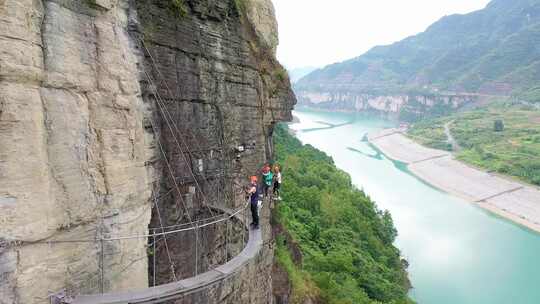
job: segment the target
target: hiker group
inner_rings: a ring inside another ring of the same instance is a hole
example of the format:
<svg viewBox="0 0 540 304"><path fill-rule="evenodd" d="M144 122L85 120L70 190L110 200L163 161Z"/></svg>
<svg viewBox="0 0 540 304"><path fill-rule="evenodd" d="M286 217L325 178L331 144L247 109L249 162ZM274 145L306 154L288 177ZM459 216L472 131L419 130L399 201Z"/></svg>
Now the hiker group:
<svg viewBox="0 0 540 304"><path fill-rule="evenodd" d="M250 180L250 184L247 191L252 215L252 220L251 227L255 229L259 229L259 211L262 206L263 199L269 196L269 191L272 187L272 191L270 197L275 200L281 200L280 193L282 178L280 167L278 165L274 165L272 170L269 164L265 164L261 170L262 182L262 191L258 176L251 176Z"/></svg>

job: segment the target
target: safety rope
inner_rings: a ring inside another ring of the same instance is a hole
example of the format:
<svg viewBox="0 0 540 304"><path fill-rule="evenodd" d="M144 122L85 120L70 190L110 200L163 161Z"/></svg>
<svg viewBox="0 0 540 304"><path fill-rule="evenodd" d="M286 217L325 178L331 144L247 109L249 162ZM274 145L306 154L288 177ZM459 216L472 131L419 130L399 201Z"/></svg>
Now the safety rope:
<svg viewBox="0 0 540 304"><path fill-rule="evenodd" d="M174 96L170 87L164 79L163 75L159 69L157 61L152 54L146 45L143 39L139 37L139 39L143 47L148 54L152 62L152 66L156 71L161 80L160 84L163 83L166 89L170 96ZM216 193L217 193L219 197L220 192L225 200L232 200L231 196L226 190L222 192L220 185L217 185ZM219 151L221 158L221 163L226 166L228 162L225 158L224 154L223 147L217 151ZM190 132L196 147L200 151L204 151L201 147L199 142L193 134L194 133ZM172 116L168 110L164 105L163 97L161 99L162 106L169 117L172 121ZM191 151L185 142L186 141L182 141L187 151L191 158L193 158ZM207 200L206 199L202 190L195 177L194 178L200 191L203 196L203 201ZM210 185L204 171L201 174L205 182ZM174 120L172 124L177 132L181 134ZM215 105L218 111L218 114L221 113L219 106ZM224 168L223 171L227 173L227 168ZM222 140L225 140L225 138L222 133ZM157 91L157 86L153 85ZM260 105L264 108L264 103ZM226 174L223 174L226 180Z"/></svg>
<svg viewBox="0 0 540 304"><path fill-rule="evenodd" d="M189 164L182 150L182 144L192 160L195 159L189 147L183 137L171 114L165 104L163 99L157 90L158 88L150 75L145 71L148 80L156 89L156 103L172 135L179 149L182 153L182 157L185 163ZM208 205L208 200L198 180L193 171L191 166L188 165L189 172L193 178L195 184L203 200L203 204L207 207L213 217L212 209ZM156 70L162 81L165 85L170 95L173 96L171 89L165 81L164 83L164 78L157 66L157 62L147 47L141 38L141 43L151 59L153 68ZM226 190L224 196L220 195L222 191L220 182L219 182L214 186L218 195L217 199L222 198L226 200L230 199ZM211 183L209 183L204 170L200 170L201 176L209 187L213 188ZM223 155L223 148L218 150L220 153L220 164L226 164L225 158ZM192 133L193 140L199 151L203 151L196 137ZM179 140L172 129L171 125L173 126L180 138ZM220 114L219 107L218 108L218 114Z"/></svg>
<svg viewBox="0 0 540 304"><path fill-rule="evenodd" d="M146 45L143 39L139 38L142 45L148 54L152 62L152 65L160 77L161 81L164 85L170 95L173 96L172 91L168 84L164 79L163 75L157 66L158 64L156 60ZM221 192L222 196L225 200L232 200L230 194L225 190L222 191L220 185L216 185L216 192L218 195L218 200ZM178 128L178 127L172 118L172 116L168 110L164 105L163 97L161 100L162 106L169 117L173 122L172 124L175 128L179 135L182 134ZM228 163L224 155L223 147L220 148L222 149L218 149L220 157L220 163L226 166ZM195 145L199 151L204 151L201 147L199 142L196 138L192 132L190 132L192 138ZM182 142L191 158L193 159L194 157L186 143L182 139ZM203 169L201 173L204 181L210 186L211 186ZM221 116L221 123L223 124L222 118L221 111L218 105L215 106L217 110L217 114ZM206 199L200 185L197 184L199 190L203 196L203 201ZM226 140L223 134L221 134L221 138L224 142ZM221 170L227 173L227 169L226 167ZM223 173L224 178L227 178L225 173ZM199 183L198 182L194 176L195 182ZM155 84L152 85L157 88ZM222 146L224 143L222 141Z"/></svg>
<svg viewBox="0 0 540 304"><path fill-rule="evenodd" d="M203 204L209 211L212 216L214 216L213 212L206 202L207 200L202 189L198 183L197 179L191 167L191 163L187 159L181 147L178 139L171 126L171 120L174 122L170 113L166 112L166 108L162 99L158 92L156 90L156 103L162 114L162 116L167 124L179 150L181 155L189 170L189 172L193 178L203 198ZM151 76L150 76L146 70L145 73L150 84L157 88ZM189 215L189 211L187 209L181 193L178 193L181 199L187 214ZM174 180L175 185L177 185L176 177L172 171L169 164L168 167L171 172L171 176ZM164 154L162 145L160 143L160 148ZM189 219L190 223L194 223L193 222L190 217ZM199 235L195 229L196 237ZM202 238L205 238L204 234Z"/></svg>
<svg viewBox="0 0 540 304"><path fill-rule="evenodd" d="M230 219L234 217L243 211L248 209L249 204L246 203L240 208L236 210L232 213L214 221L194 226L187 228L178 229L157 233L152 233L137 235L106 238L81 239L63 240L50 240L46 241L26 242L29 244L51 244L74 243L95 243L101 241L107 242L110 241L122 240L135 239L140 239L174 234L180 232L191 231L220 223ZM152 228L156 230L161 228Z"/></svg>
<svg viewBox="0 0 540 304"><path fill-rule="evenodd" d="M158 138L161 136L159 133L154 133L157 135L156 138L157 143L164 158L164 160L167 166L169 174L170 174L176 190L185 210L185 214L186 214L189 222L193 222L190 215L186 204L183 198L183 195L177 182L171 166L164 149L160 139ZM150 117L150 122L154 131L155 132L157 132L157 129L152 119Z"/></svg>
<svg viewBox="0 0 540 304"><path fill-rule="evenodd" d="M175 270L168 244L167 237L166 235L163 235L164 242L166 251L171 269L171 272L173 276L174 281L177 281L176 273ZM158 217L162 233L165 232L163 225L161 214L159 208L159 206L155 197L153 193L153 201ZM154 242L156 241L156 237L154 235L152 238ZM154 252L154 260L156 252Z"/></svg>
<svg viewBox="0 0 540 304"><path fill-rule="evenodd" d="M181 149L180 144L173 130L169 121L170 117L169 119L164 118L174 139L181 153L179 154L181 155L183 160L186 164L191 175L200 193L203 198L203 202L205 202L206 207L209 209L211 214L213 215L213 214L210 208L208 208L208 201L206 197L202 188L198 182L194 172L193 171L191 162L188 162L188 160L183 152L182 147ZM157 103L162 113L162 115L167 116L164 112L164 107L163 103L158 101ZM193 158L190 152L190 155L193 161Z"/></svg>
<svg viewBox="0 0 540 304"><path fill-rule="evenodd" d="M176 131L179 136L181 133L171 114L168 110L163 99L158 92L158 88L155 83L147 72L145 71L148 79L154 87L156 91L155 93L158 106L167 125L180 151L183 152L181 144L186 148L186 150L193 160L193 156L185 140L181 136L179 141L176 135L174 130ZM192 169L191 162L188 163L185 155L182 153L181 154L184 160L188 164L189 173L193 176L194 182L200 193L206 206L213 216L212 210L208 207L208 201L201 186L200 185ZM151 59L152 65L157 72L161 79L161 83L165 83L167 89L172 96L172 92L167 84L164 80L164 78L157 66L157 61L156 61L147 47L143 39L140 39L142 45ZM201 174L207 183L208 183L204 174L204 170L202 170ZM199 145L198 140L193 141L198 145ZM172 126L175 126L173 130Z"/></svg>

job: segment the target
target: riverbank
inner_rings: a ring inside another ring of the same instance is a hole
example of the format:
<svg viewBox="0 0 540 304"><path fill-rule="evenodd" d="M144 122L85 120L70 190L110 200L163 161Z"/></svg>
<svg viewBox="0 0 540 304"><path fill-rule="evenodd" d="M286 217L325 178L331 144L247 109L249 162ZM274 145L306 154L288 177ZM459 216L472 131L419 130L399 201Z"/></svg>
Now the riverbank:
<svg viewBox="0 0 540 304"><path fill-rule="evenodd" d="M388 157L406 164L411 172L426 182L444 191L460 197L498 215L536 231L540 233L540 190L536 187L477 169L454 159L450 152L443 151L425 147L406 137L401 129L388 129L368 135L368 140Z"/></svg>

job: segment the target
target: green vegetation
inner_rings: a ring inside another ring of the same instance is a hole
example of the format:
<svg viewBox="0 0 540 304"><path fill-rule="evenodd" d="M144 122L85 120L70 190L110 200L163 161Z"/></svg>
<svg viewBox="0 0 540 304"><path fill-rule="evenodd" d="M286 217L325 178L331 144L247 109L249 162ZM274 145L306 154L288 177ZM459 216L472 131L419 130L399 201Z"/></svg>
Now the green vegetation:
<svg viewBox="0 0 540 304"><path fill-rule="evenodd" d="M283 201L277 204L275 218L287 231L300 248L303 256L303 265L293 265L283 237L278 239L277 260L290 275L297 301L307 294L308 286L316 285L316 292L323 303L335 304L390 303L412 303L407 294L409 287L406 270L406 262L400 258L399 250L392 245L397 234L390 213L378 210L374 202L365 194L352 185L349 175L335 167L332 159L322 152L308 145L304 146L282 126L278 126L275 133L276 151L279 163L283 165L284 181L282 192Z"/></svg>
<svg viewBox="0 0 540 304"><path fill-rule="evenodd" d="M236 9L239 14L239 15L243 15L246 10L246 5L245 0L234 0L234 4Z"/></svg>
<svg viewBox="0 0 540 304"><path fill-rule="evenodd" d="M531 102L540 102L540 47L540 0L493 0L485 9L464 15L453 15L444 17L432 25L424 32L388 46L379 46L356 58L315 71L298 82L295 86L299 89L316 89L328 83L336 83L336 79L345 75L354 77L354 89L367 93L375 88L388 94L398 91L402 94L414 88L421 90L428 89L433 93L437 91L468 92L490 92L495 95L501 92L509 93Z"/></svg>
<svg viewBox="0 0 540 304"><path fill-rule="evenodd" d="M461 147L462 151L457 151L458 159L485 169L516 177L522 180L533 184L540 185L540 111L524 106L519 106L504 103L493 105L487 108L453 115L448 117L420 122L414 125L409 131L409 136L425 145L440 149L443 141L447 141L444 132L444 124L451 121L450 130L453 136Z"/></svg>
<svg viewBox="0 0 540 304"><path fill-rule="evenodd" d="M444 125L451 120L450 117L442 117L444 118L434 119L422 120L414 124L412 128L408 131L407 135L414 140L422 144L423 145L442 150L451 151L452 149L452 145L448 143L448 139L445 133L444 129Z"/></svg>
<svg viewBox="0 0 540 304"><path fill-rule="evenodd" d="M182 18L186 16L188 11L186 5L185 0L171 0L171 8L172 12L179 18Z"/></svg>
<svg viewBox="0 0 540 304"><path fill-rule="evenodd" d="M409 102L403 107L399 114L399 120L405 122L414 122L419 121L427 117L439 117L450 114L455 110L450 103L446 103L435 96L431 95L421 95L421 93L408 93L409 98ZM430 107L426 107L426 105L422 103L417 99L422 98L425 96L437 101Z"/></svg>
<svg viewBox="0 0 540 304"><path fill-rule="evenodd" d="M280 66L280 67L275 70L275 76L278 80L279 82L283 82L288 79L289 79L289 76L287 70Z"/></svg>
<svg viewBox="0 0 540 304"><path fill-rule="evenodd" d="M291 302L292 304L303 303L305 299L313 299L319 297L319 291L318 287L314 285L309 273L300 269L293 261L285 243L285 239L281 236L277 238L277 247L275 251L275 257L280 266L286 271L292 286L292 295Z"/></svg>

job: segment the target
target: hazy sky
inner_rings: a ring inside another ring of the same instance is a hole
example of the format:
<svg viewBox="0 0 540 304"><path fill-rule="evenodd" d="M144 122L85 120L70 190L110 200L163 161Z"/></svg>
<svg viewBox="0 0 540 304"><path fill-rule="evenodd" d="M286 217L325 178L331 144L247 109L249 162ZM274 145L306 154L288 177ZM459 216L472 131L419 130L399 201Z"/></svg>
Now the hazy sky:
<svg viewBox="0 0 540 304"><path fill-rule="evenodd" d="M423 31L431 24L446 15L457 13L465 13L484 8L490 0L312 0L273 0L276 10L280 34L280 45L278 51L278 58L288 68L295 68L309 66L321 66L355 57L365 52L375 45L382 45L394 42Z"/></svg>

